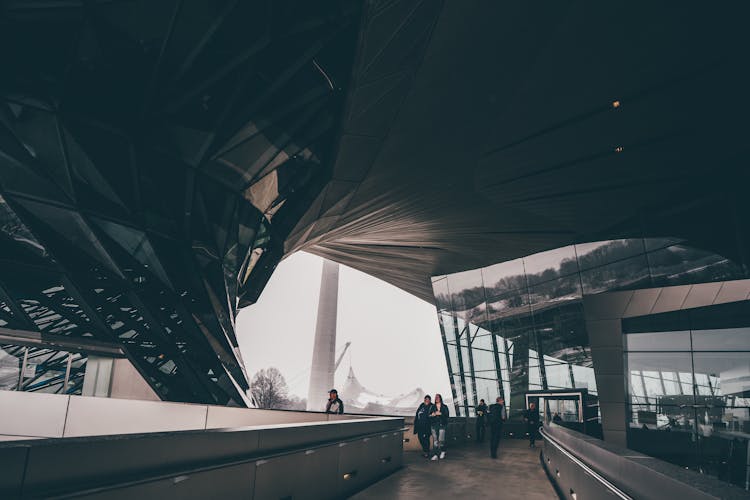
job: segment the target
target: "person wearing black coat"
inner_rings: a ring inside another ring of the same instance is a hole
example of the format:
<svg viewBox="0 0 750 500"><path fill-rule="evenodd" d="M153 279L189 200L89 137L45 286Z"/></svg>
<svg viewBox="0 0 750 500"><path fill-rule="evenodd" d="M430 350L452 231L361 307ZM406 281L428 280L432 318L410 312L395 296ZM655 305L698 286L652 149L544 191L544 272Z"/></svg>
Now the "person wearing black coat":
<svg viewBox="0 0 750 500"><path fill-rule="evenodd" d="M441 394L436 394L432 412L430 413L431 431L433 442L433 450L434 454L431 460L444 459L446 454L445 449L445 443L449 414L449 409L443 402Z"/></svg>
<svg viewBox="0 0 750 500"><path fill-rule="evenodd" d="M524 419L526 423L527 427L527 432L529 436L529 447L535 447L535 441L539 426L540 418L539 410L536 408L536 404L532 402L524 413Z"/></svg>
<svg viewBox="0 0 750 500"><path fill-rule="evenodd" d="M505 409L503 397L496 397L496 403L490 406L489 409L488 418L490 426L490 454L492 458L497 458L497 451L503 430L503 425L507 417L506 409Z"/></svg>
<svg viewBox="0 0 750 500"><path fill-rule="evenodd" d="M417 435L419 441L422 448L424 457L429 457L431 426L431 419L430 415L434 410L434 406L429 395L425 395L424 399L416 411L413 429L414 434Z"/></svg>
<svg viewBox="0 0 750 500"><path fill-rule="evenodd" d="M482 442L484 438L485 434L485 424L486 416L488 408L483 399L480 399L480 403L476 408L476 438L477 442Z"/></svg>

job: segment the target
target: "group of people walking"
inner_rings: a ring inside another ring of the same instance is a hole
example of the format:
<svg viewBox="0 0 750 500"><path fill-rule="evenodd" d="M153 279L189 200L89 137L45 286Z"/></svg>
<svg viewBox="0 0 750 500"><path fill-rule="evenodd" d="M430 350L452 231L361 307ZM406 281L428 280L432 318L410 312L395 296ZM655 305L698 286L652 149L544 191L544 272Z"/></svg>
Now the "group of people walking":
<svg viewBox="0 0 750 500"><path fill-rule="evenodd" d="M425 459L431 456L431 460L437 460L444 459L446 455L445 445L446 433L449 415L449 409L443 403L441 394L436 394L434 403L427 394L415 413L414 432L418 437ZM494 404L488 406L482 398L476 408L476 436L477 442L483 442L486 434L486 426L490 427L490 455L493 459L497 459L497 452L503 432L503 427L508 417L503 396L498 396ZM529 446L534 447L540 421L539 412L533 401L524 412L523 416L529 438ZM430 440L432 436L432 453L430 449Z"/></svg>

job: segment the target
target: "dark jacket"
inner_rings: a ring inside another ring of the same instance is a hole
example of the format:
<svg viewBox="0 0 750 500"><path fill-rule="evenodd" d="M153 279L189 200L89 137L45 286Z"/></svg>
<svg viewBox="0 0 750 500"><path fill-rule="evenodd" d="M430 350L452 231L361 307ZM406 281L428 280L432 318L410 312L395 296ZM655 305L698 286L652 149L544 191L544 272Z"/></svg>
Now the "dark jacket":
<svg viewBox="0 0 750 500"><path fill-rule="evenodd" d="M430 417L431 427L447 427L448 423L449 413L450 413L447 405L441 403L441 409L440 411L441 415L435 416ZM433 403L433 407L431 413L437 411L437 406Z"/></svg>
<svg viewBox="0 0 750 500"><path fill-rule="evenodd" d="M490 425L502 425L507 417L505 406L498 403L494 403L489 407L489 411L488 418Z"/></svg>
<svg viewBox="0 0 750 500"><path fill-rule="evenodd" d="M338 414L344 414L344 405L342 401L337 397L336 399L332 400L329 399L326 405L325 413Z"/></svg>
<svg viewBox="0 0 750 500"><path fill-rule="evenodd" d="M477 419L477 423L480 425L484 424L485 420L486 420L486 416L488 409L487 405L485 404L480 403L476 408Z"/></svg>
<svg viewBox="0 0 750 500"><path fill-rule="evenodd" d="M535 409L528 409L524 411L524 418L529 426L538 426L540 419L539 411L536 407Z"/></svg>
<svg viewBox="0 0 750 500"><path fill-rule="evenodd" d="M418 434L420 432L425 433L429 433L430 429L430 415L434 410L434 405L432 404L426 405L422 402L415 413L415 419L413 428L414 434Z"/></svg>

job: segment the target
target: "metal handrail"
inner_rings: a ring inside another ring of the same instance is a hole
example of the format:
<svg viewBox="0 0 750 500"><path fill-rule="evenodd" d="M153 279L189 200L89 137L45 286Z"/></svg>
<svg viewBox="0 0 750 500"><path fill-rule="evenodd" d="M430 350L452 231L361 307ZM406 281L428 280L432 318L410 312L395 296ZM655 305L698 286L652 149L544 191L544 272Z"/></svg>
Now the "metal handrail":
<svg viewBox="0 0 750 500"><path fill-rule="evenodd" d="M556 448L580 468L600 483L616 496L624 500L632 500L634 499L594 470L573 454L565 448L563 444L548 433L541 427L540 431L545 440L545 444L547 442Z"/></svg>

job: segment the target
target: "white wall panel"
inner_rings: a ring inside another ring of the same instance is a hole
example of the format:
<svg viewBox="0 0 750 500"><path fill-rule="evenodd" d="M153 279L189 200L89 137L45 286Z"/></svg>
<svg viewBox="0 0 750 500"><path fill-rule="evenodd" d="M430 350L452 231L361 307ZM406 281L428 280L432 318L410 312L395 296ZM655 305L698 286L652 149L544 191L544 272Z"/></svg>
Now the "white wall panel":
<svg viewBox="0 0 750 500"><path fill-rule="evenodd" d="M205 427L207 407L203 405L97 398L81 397L71 397L64 437L137 433L201 429Z"/></svg>
<svg viewBox="0 0 750 500"><path fill-rule="evenodd" d="M46 437L62 437L68 404L69 396L50 394L7 391L0 391L0 434L9 435Z"/></svg>

